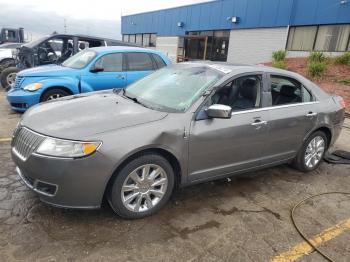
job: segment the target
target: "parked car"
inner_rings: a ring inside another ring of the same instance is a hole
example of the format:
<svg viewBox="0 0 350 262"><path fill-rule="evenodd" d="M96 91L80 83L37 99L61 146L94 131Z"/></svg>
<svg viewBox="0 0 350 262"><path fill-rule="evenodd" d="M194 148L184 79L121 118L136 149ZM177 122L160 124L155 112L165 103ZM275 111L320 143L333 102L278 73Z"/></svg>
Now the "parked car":
<svg viewBox="0 0 350 262"><path fill-rule="evenodd" d="M102 38L90 36L80 35L56 34L52 34L23 45L13 54L14 63L10 67L4 68L0 76L0 81L3 88L8 89L15 81L16 74L21 70L43 65L54 64L60 64L73 55L89 47L114 46L135 46L135 45L116 40Z"/></svg>
<svg viewBox="0 0 350 262"><path fill-rule="evenodd" d="M0 72L1 74L2 70L8 67L13 66L15 65L15 61L13 58L13 53L17 50L15 49L20 48L23 43L6 43L0 45Z"/></svg>
<svg viewBox="0 0 350 262"><path fill-rule="evenodd" d="M134 47L99 47L85 50L68 59L60 65L51 65L39 67L22 71L17 76L16 81L12 89L7 93L7 98L13 110L22 112L26 110L30 107L38 103L70 95L106 89L123 88L137 80L145 76L158 69L170 64L170 60L163 53L153 50Z"/></svg>
<svg viewBox="0 0 350 262"><path fill-rule="evenodd" d="M67 97L33 107L24 115L15 132L12 143L12 157L19 175L27 186L37 192L43 201L56 206L82 208L98 208L105 195L113 210L123 218L140 218L157 212L168 200L175 186L182 186L235 175L285 163L290 163L303 172L314 170L319 166L325 152L338 138L344 119L344 102L341 97L329 95L307 79L295 73L262 66L236 66L224 64L194 63L183 63L161 69L118 92L107 91Z"/></svg>

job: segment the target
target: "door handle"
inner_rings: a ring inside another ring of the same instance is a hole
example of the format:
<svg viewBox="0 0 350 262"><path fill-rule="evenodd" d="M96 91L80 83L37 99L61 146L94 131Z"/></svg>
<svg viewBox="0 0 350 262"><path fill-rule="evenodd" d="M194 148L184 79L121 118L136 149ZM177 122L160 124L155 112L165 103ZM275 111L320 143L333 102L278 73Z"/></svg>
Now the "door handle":
<svg viewBox="0 0 350 262"><path fill-rule="evenodd" d="M262 121L258 120L250 124L253 126L256 126L265 125L269 122L266 121Z"/></svg>
<svg viewBox="0 0 350 262"><path fill-rule="evenodd" d="M309 113L305 115L308 117L312 117L317 115L317 113L315 112L309 112Z"/></svg>
<svg viewBox="0 0 350 262"><path fill-rule="evenodd" d="M117 79L124 80L125 78L126 77L122 75L118 75L117 78Z"/></svg>

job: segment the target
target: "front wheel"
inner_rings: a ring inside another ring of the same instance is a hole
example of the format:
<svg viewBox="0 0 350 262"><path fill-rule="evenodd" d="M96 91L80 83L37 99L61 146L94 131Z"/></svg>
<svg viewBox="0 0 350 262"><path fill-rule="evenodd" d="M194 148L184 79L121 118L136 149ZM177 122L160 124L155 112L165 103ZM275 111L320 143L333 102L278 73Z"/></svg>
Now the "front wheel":
<svg viewBox="0 0 350 262"><path fill-rule="evenodd" d="M16 64L15 63L14 59L5 59L1 61L0 64L0 73L5 69L11 67L15 67Z"/></svg>
<svg viewBox="0 0 350 262"><path fill-rule="evenodd" d="M52 89L51 89L45 92L44 93L41 97L40 102L43 102L52 100L60 98L66 96L70 95L71 94L62 89L56 88Z"/></svg>
<svg viewBox="0 0 350 262"><path fill-rule="evenodd" d="M174 172L172 167L165 158L157 154L144 154L126 164L120 171L115 178L111 187L108 193L108 200L115 213L124 218L129 219L135 219L145 217L153 214L163 207L169 199L174 187Z"/></svg>
<svg viewBox="0 0 350 262"><path fill-rule="evenodd" d="M1 72L0 80L1 84L1 86L6 89L7 89L11 87L11 86L15 84L15 80L17 75L17 73L21 70L15 67L9 67L5 69Z"/></svg>
<svg viewBox="0 0 350 262"><path fill-rule="evenodd" d="M304 143L293 163L296 168L304 172L308 172L316 169L320 164L323 158L328 146L328 141L327 137L323 131L317 131L312 134L309 137Z"/></svg>

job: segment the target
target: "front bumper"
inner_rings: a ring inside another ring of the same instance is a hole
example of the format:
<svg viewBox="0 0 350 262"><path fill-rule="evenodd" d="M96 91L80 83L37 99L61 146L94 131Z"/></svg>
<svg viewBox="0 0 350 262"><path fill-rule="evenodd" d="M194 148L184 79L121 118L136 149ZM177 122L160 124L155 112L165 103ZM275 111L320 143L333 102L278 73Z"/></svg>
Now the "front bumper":
<svg viewBox="0 0 350 262"><path fill-rule="evenodd" d="M13 110L20 112L24 112L25 111L30 107L39 103L40 99L41 93L37 91L35 92L29 92L22 89L10 89L8 93L7 94L7 99L11 106Z"/></svg>
<svg viewBox="0 0 350 262"><path fill-rule="evenodd" d="M74 159L66 159L40 156L33 154L24 162L12 149L12 158L16 165L16 170L25 185L37 193L42 201L55 206L69 208L82 208L87 209L100 207L108 181L111 175L113 169L113 165L105 156L98 152L84 158Z"/></svg>

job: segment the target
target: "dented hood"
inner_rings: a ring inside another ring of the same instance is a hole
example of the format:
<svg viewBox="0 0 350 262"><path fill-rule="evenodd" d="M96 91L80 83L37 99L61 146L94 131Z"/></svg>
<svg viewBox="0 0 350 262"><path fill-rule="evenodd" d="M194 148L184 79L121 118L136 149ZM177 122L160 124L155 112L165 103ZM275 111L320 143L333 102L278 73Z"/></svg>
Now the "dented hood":
<svg viewBox="0 0 350 262"><path fill-rule="evenodd" d="M160 120L167 116L167 113L156 111L145 107L131 100L109 91L90 94L73 96L40 104L27 111L23 117L21 124L39 133L54 137L80 140L96 134L133 126Z"/></svg>

